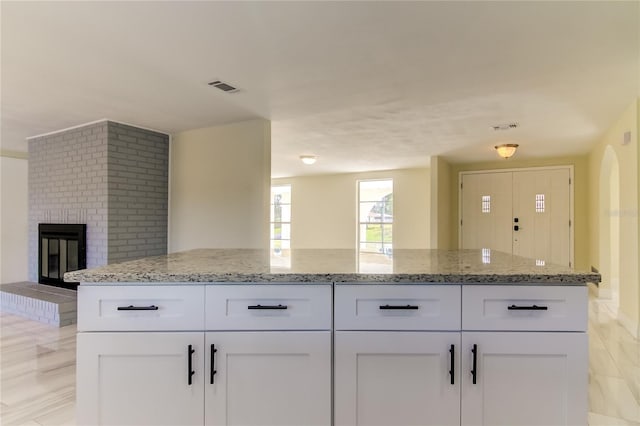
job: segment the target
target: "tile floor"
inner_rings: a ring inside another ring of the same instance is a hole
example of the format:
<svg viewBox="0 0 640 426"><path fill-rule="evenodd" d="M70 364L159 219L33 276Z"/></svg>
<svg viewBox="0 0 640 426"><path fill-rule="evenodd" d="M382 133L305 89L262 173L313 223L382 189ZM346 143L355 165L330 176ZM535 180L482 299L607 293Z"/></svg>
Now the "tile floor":
<svg viewBox="0 0 640 426"><path fill-rule="evenodd" d="M8 314L0 313L0 423L5 426L14 425L74 425L76 325L58 328ZM614 320L612 309L607 302L596 299L591 295L589 310L590 363L589 414L589 426L640 425L640 342L632 336Z"/></svg>

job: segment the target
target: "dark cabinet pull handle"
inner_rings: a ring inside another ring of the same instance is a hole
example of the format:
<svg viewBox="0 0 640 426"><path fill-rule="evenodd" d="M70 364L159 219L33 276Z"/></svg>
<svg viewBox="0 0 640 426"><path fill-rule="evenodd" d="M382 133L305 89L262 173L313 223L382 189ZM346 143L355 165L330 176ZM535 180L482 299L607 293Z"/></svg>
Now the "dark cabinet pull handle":
<svg viewBox="0 0 640 426"><path fill-rule="evenodd" d="M287 307L289 306L280 304L276 305L264 305L257 304L259 305L251 305L247 306L247 309L252 310L285 310L289 308Z"/></svg>
<svg viewBox="0 0 640 426"><path fill-rule="evenodd" d="M548 306L538 306L534 304L535 305L529 306L517 306L515 304L508 306L507 310L548 310Z"/></svg>
<svg viewBox="0 0 640 426"><path fill-rule="evenodd" d="M215 366L215 354L217 351L214 344L211 344L211 356L210 377L210 384L214 384L214 377L217 372L214 368Z"/></svg>
<svg viewBox="0 0 640 426"><path fill-rule="evenodd" d="M380 305L379 308L381 310L418 310L420 306L410 305L390 305L386 304L388 305Z"/></svg>
<svg viewBox="0 0 640 426"><path fill-rule="evenodd" d="M477 344L474 344L472 349L471 351L473 355L472 368L471 372L472 376L472 383L475 385L477 382L476 377L477 379Z"/></svg>
<svg viewBox="0 0 640 426"><path fill-rule="evenodd" d="M192 385L192 377L195 373L192 368L192 362L193 362L192 358L193 354L195 351L192 346L193 345L188 345L188 385Z"/></svg>
<svg viewBox="0 0 640 426"><path fill-rule="evenodd" d="M159 308L160 307L154 305L148 306L136 306L130 305L128 306L121 306L117 307L118 312L119 311L141 311L154 310L158 310Z"/></svg>
<svg viewBox="0 0 640 426"><path fill-rule="evenodd" d="M449 370L450 378L450 385L454 385L455 365L455 345L451 344L449 351L450 353L450 357L451 369Z"/></svg>

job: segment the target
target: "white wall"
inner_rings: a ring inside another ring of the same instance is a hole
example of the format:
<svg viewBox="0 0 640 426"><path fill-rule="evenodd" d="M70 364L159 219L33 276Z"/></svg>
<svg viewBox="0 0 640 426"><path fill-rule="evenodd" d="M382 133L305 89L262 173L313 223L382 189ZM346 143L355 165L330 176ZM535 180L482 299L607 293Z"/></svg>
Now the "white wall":
<svg viewBox="0 0 640 426"><path fill-rule="evenodd" d="M1 234L0 255L0 283L27 281L28 273L28 162L26 158L15 158L3 155L0 158L0 188L1 192L0 211ZM22 155L15 155L15 157L26 157L26 153Z"/></svg>
<svg viewBox="0 0 640 426"><path fill-rule="evenodd" d="M451 181L451 165L443 158L439 156L431 156L430 183L430 200L431 204L430 233L431 248L438 249L448 249L458 246L453 243L450 229L452 224L456 223L457 213L451 207L451 195L452 188L456 188L456 184Z"/></svg>
<svg viewBox="0 0 640 426"><path fill-rule="evenodd" d="M270 155L271 122L264 120L253 120L221 126L186 131L173 135L170 151L169 228L169 253L196 248L267 248L269 239Z"/></svg>
<svg viewBox="0 0 640 426"><path fill-rule="evenodd" d="M272 184L292 184L292 199L291 248L332 248L355 249L357 236L357 181L361 179L393 179L394 191L394 211L393 248L400 249L429 248L430 194L430 183L429 169L410 169L348 174L308 176L276 179L272 180Z"/></svg>

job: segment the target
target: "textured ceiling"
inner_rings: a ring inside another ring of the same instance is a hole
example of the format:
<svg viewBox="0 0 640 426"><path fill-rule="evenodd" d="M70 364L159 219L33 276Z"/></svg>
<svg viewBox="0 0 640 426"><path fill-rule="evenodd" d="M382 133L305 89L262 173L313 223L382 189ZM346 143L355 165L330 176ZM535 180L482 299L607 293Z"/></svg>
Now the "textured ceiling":
<svg viewBox="0 0 640 426"><path fill-rule="evenodd" d="M455 162L494 160L493 144L504 142L520 143L520 158L584 154L640 93L639 2L185 2L0 2L1 6L1 141L3 150L26 150L26 137L105 118L174 133L185 130L262 117L272 121L272 175L277 177L314 173L345 172L427 166L431 155L442 155ZM217 78L240 87L240 92L228 95L206 85ZM506 132L493 132L492 125L518 121L519 128ZM300 154L317 154L318 162L311 167L300 164Z"/></svg>

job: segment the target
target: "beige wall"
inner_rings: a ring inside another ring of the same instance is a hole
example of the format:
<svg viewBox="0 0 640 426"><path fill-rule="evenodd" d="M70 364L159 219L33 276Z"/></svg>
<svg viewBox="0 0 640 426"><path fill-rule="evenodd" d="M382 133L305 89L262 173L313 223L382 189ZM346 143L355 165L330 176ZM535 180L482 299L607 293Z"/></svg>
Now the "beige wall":
<svg viewBox="0 0 640 426"><path fill-rule="evenodd" d="M455 223L456 217L454 213L451 209L451 186L456 184L451 179L451 165L444 158L435 156L431 158L431 196L430 194L431 206L430 235L432 248L445 249L455 248L458 245L452 245L452 238L450 230L451 224Z"/></svg>
<svg viewBox="0 0 640 426"><path fill-rule="evenodd" d="M640 165L638 146L638 137L640 118L640 98L632 103L606 133L599 143L594 147L589 155L589 185L590 189L589 208L590 213L589 230L591 240L590 249L591 263L597 268L609 269L607 259L601 259L601 246L611 243L603 232L603 221L607 221L609 215L617 215L620 227L619 244L619 293L620 297L619 318L623 325L637 335L640 324L640 279L639 244L640 238L639 199L640 176L638 172ZM612 148L617 161L620 184L619 195L620 206L619 211L610 211L606 202L609 198L608 187L600 185L602 169L607 167L603 162L607 146ZM631 131L631 144L622 145L623 136L626 131ZM606 280L601 284L606 295L610 284ZM608 251L606 246L604 252Z"/></svg>
<svg viewBox="0 0 640 426"><path fill-rule="evenodd" d="M28 164L25 153L18 153L7 155L3 153L0 157L0 180L1 190L0 213L1 233L0 256L0 283L26 281L28 277Z"/></svg>
<svg viewBox="0 0 640 426"><path fill-rule="evenodd" d="M221 126L186 131L174 135L171 143L170 162L169 227L169 252L198 248L267 248L269 237L268 233L270 181L270 122L265 120L254 120Z"/></svg>
<svg viewBox="0 0 640 426"><path fill-rule="evenodd" d="M574 169L574 248L575 268L589 271L590 266L589 262L588 201L588 165L587 156L578 156L576 157L566 157L525 160L520 160L516 157L506 160L491 162L464 164L451 164L450 180L454 184L450 185L451 217L457 218L450 223L451 247L458 248L458 203L459 172L466 171L488 170L567 165L572 165Z"/></svg>
<svg viewBox="0 0 640 426"><path fill-rule="evenodd" d="M355 249L357 241L357 181L361 179L394 179L394 215L393 246L398 249L421 248L429 248L429 169L407 169L364 173L309 176L276 179L272 180L273 185L292 184L292 215L291 244L292 248L334 248Z"/></svg>

